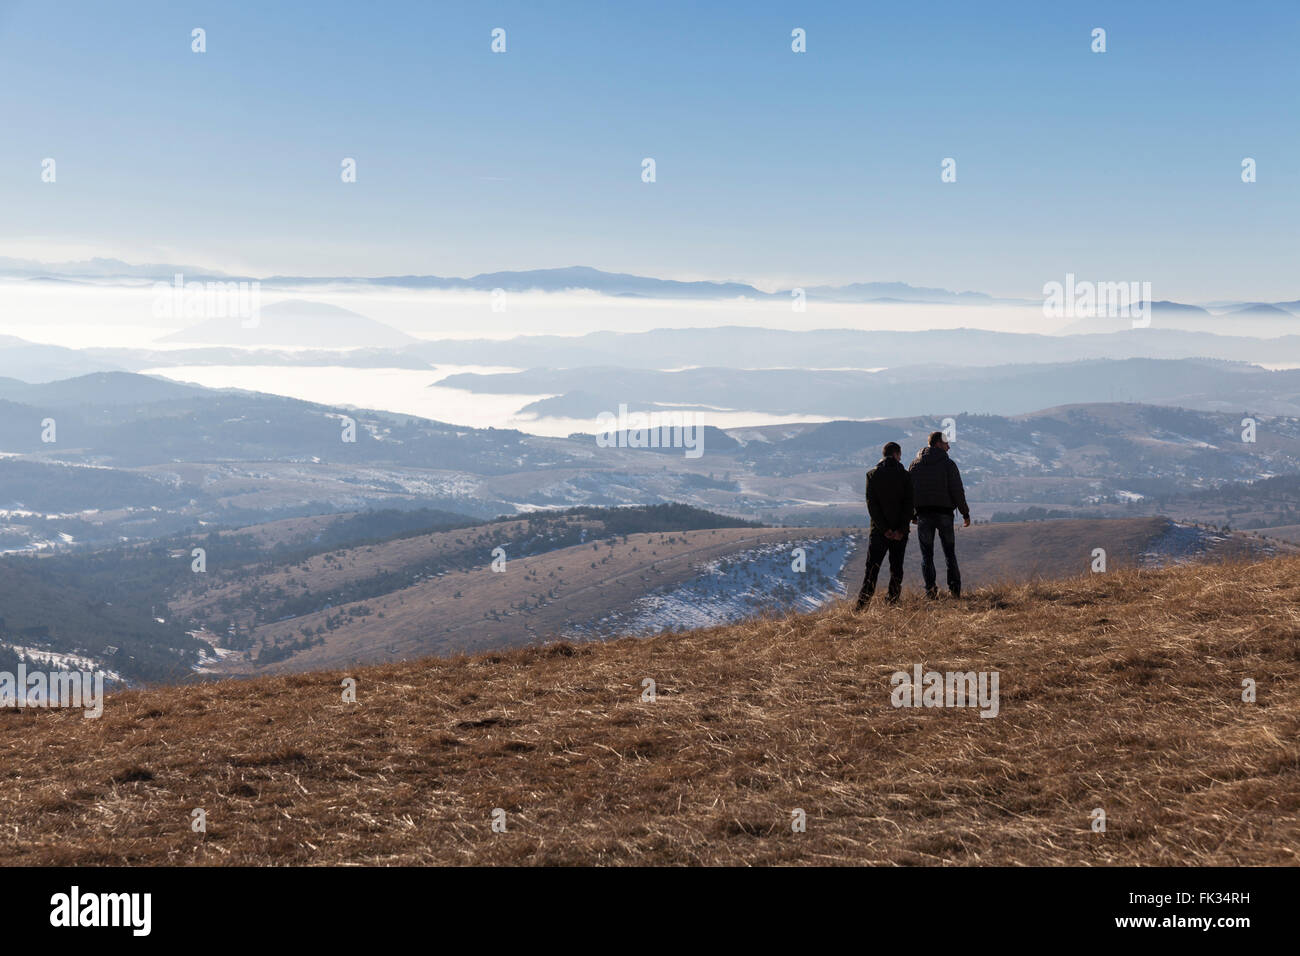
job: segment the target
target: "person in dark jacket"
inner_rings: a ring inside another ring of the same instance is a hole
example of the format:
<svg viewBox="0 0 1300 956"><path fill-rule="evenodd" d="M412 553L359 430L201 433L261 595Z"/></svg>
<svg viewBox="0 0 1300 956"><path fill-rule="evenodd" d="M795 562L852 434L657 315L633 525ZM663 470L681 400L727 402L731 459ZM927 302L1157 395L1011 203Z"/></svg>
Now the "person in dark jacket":
<svg viewBox="0 0 1300 956"><path fill-rule="evenodd" d="M880 462L866 473L866 501L870 518L870 528L866 571L855 609L861 610L873 596L880 569L887 553L890 565L888 603L897 603L901 594L904 560L913 510L913 483L906 468L901 465L901 446L893 441L884 445Z"/></svg>
<svg viewBox="0 0 1300 956"><path fill-rule="evenodd" d="M949 445L942 431L935 431L929 437L928 447L921 450L908 469L913 483L918 538L922 559L922 571L927 597L937 598L937 571L934 560L934 539L937 531L944 554L948 587L954 597L961 597L961 578L955 552L954 509L961 513L964 527L970 527L970 514L958 466L948 455Z"/></svg>

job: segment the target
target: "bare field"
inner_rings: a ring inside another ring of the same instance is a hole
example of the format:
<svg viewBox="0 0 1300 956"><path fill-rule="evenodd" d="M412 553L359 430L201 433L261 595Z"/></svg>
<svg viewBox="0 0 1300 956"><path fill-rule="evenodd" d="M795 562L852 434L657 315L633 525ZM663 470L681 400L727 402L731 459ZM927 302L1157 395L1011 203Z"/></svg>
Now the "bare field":
<svg viewBox="0 0 1300 956"><path fill-rule="evenodd" d="M1134 570L972 591L964 602L905 600L855 616L843 602L817 613L650 638L570 645L123 693L110 698L99 721L68 710L0 712L0 846L13 864L1026 864L1296 864L1300 833L1300 558L1258 563ZM892 707L890 674L925 669L1000 672L1000 710L989 720L972 710ZM358 679L358 703L340 701L343 677ZM192 809L207 813L207 833L191 832ZM1257 682L1257 702L1242 702L1242 681ZM1104 834L1089 827L1096 807L1108 815ZM795 809L806 812L807 833L791 832ZM657 682L657 700L642 701L645 678ZM505 812L506 833L490 827L497 808Z"/></svg>
<svg viewBox="0 0 1300 956"><path fill-rule="evenodd" d="M677 586L695 576L704 563L762 545L857 535L857 544L839 575L849 594L857 594L865 563L865 528L714 529L601 537L599 523L572 518L565 527L590 530L594 537L585 543L526 557L509 556L526 521L504 522L404 538L316 555L292 566L235 568L211 577L205 589L192 591L171 604L174 614L212 613L218 606L252 608L270 600L298 599L313 609L254 627L250 639L272 645L308 634L324 642L271 662L246 661L242 654L228 657L208 673L243 674L310 670L524 646L567 635L637 601L653 590ZM966 586L1068 576L1091 568L1094 548L1104 548L1110 569L1137 565L1165 539L1170 523L1161 517L1106 520L1072 520L977 525L957 531L959 557ZM409 582L409 574L395 575L402 585L387 583L381 575L466 555L473 557L473 567L456 567ZM1222 553L1189 557L1229 557L1264 545L1241 536L1226 536L1213 546ZM914 534L908 546L905 590L922 588L919 545ZM381 584L361 599L328 602L319 596L376 580ZM507 542L506 573L492 571L492 548ZM939 585L943 588L945 573L939 556Z"/></svg>
<svg viewBox="0 0 1300 956"><path fill-rule="evenodd" d="M255 628L254 637L297 634L302 628L316 629L333 616L337 625L323 635L325 643L294 654L292 658L263 668L229 661L230 672L307 670L388 659L397 660L525 645L553 638L573 624L597 619L612 608L627 607L650 590L677 584L695 575L701 563L761 544L833 536L834 530L740 528L639 534L564 548L539 555L507 560L504 574L491 571L490 538L483 541L484 564L471 570L450 572L383 595ZM327 587L330 579L313 571L309 579L318 587ZM349 567L334 573L353 573Z"/></svg>
<svg viewBox="0 0 1300 956"><path fill-rule="evenodd" d="M247 604L250 596L260 591L277 591L289 597L302 596L312 591L324 592L386 572L424 562L435 561L442 556L475 547L488 565L492 548L528 526L523 519L399 538L376 544L345 548L309 557L294 565L265 568L258 564L218 571L172 602L173 612L187 614L210 609L223 598L232 598ZM568 523L575 527L600 527L594 522L572 519ZM256 525L240 531L255 534L264 534L265 525Z"/></svg>
<svg viewBox="0 0 1300 956"><path fill-rule="evenodd" d="M955 529L957 555L965 586L996 584L1008 585L1032 580L1066 577L1090 571L1096 549L1104 549L1108 569L1114 570L1149 563L1143 556L1162 550L1167 552L1177 546L1164 543L1169 523L1165 518L1080 519L982 524L963 529L958 515ZM1212 541L1205 553L1188 556L1198 560L1250 557L1272 547L1290 552L1292 547L1281 541L1267 543L1242 535L1224 535L1222 541ZM920 550L914 525L906 552L904 590L923 590ZM848 565L845 573L854 592L860 586L866 558L865 549L859 549ZM946 590L944 560L937 536L935 546L938 587ZM878 589L888 580L888 566L882 569Z"/></svg>

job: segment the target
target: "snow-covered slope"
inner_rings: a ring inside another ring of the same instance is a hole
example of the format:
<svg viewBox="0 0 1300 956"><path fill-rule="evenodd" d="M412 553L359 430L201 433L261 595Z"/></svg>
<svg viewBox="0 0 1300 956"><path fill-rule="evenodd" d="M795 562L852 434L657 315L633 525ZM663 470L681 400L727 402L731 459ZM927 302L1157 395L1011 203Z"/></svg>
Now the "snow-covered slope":
<svg viewBox="0 0 1300 956"><path fill-rule="evenodd" d="M630 608L607 616L592 624L575 630L571 636L588 636L617 629L619 633L648 634L666 630L698 628L733 622L768 611L809 611L845 594L845 588L839 577L856 543L853 535L830 538L799 540L779 545L763 545L700 565L695 576L684 582L652 591L635 601Z"/></svg>

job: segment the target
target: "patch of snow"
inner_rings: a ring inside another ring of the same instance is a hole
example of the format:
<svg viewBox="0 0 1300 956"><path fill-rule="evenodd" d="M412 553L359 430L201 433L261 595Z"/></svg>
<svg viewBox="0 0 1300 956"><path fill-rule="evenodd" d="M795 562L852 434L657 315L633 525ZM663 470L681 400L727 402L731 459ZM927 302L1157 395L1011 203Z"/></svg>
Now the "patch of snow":
<svg viewBox="0 0 1300 956"><path fill-rule="evenodd" d="M679 584L652 591L636 600L628 610L604 617L593 624L573 629L573 636L585 636L595 633L651 634L667 630L692 629L736 622L765 612L811 611L847 593L839 577L855 542L851 535L835 538L817 538L764 545L734 553L699 566L695 577ZM794 548L804 549L806 570L793 571Z"/></svg>

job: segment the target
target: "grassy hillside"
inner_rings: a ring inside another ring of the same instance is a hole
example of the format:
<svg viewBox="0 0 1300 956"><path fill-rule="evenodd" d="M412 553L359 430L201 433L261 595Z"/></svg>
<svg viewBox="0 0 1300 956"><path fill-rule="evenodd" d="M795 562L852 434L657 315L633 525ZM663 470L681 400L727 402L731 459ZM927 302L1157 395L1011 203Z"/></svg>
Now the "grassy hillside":
<svg viewBox="0 0 1300 956"><path fill-rule="evenodd" d="M384 864L593 863L828 864L1296 864L1300 830L1300 558L1135 571L972 591L964 602L906 600L854 616L842 603L817 613L638 640L544 647L474 656L122 693L109 699L102 720L59 711L1 712L0 847L9 863ZM970 709L912 709L891 707L891 673L925 669L1000 672L1000 712L989 720ZM344 675L358 679L358 703L339 699ZM194 807L207 811L207 833L190 830ZM1094 807L1108 814L1105 834L1089 828ZM1257 681L1257 702L1241 701L1244 678ZM806 811L807 832L791 832L791 812ZM495 807L506 811L506 833L490 828ZM643 679L657 681L657 700L642 701Z"/></svg>
<svg viewBox="0 0 1300 956"><path fill-rule="evenodd" d="M492 571L491 548L515 530L512 522L403 540L384 547L358 549L322 556L267 576L234 582L204 599L247 602L250 595L302 593L294 608L321 607L322 595L356 593L350 586L375 586L372 594L254 626L248 641L258 643L252 662L230 658L223 670L245 673L261 669L298 670L519 646L596 621L613 609L626 608L653 589L669 587L694 577L702 564L759 546L838 536L838 532L779 529L729 528L597 538L598 524L587 542L524 557L508 557L503 574ZM274 649L308 636L319 643L280 659ZM448 570L426 576L417 570L439 558ZM465 564L450 563L447 555L467 556ZM417 569L411 576L398 573L401 568ZM203 609L196 604L185 613Z"/></svg>
<svg viewBox="0 0 1300 956"><path fill-rule="evenodd" d="M224 642L239 652L208 669L208 673L255 673L270 670L308 670L522 646L559 635L629 633L645 602L683 600L676 588L696 581L720 560L740 570L729 583L714 577L715 590L749 589L752 611L792 607L836 584L820 573L794 573L788 558L761 560L756 552L789 551L801 544L812 561L846 542L850 556L826 570L856 594L865 565L865 534L854 528L794 529L710 528L675 532L611 534L613 516L633 520L635 513L599 511L518 519L405 537L283 561L241 565L191 578L193 588L170 604L174 614L203 623L235 621L240 635ZM967 585L1014 582L1071 575L1090 568L1094 548L1104 548L1110 568L1292 548L1290 544L1177 528L1164 518L981 524L959 531L959 555ZM914 536L908 550L906 589L921 588L920 552ZM735 620L735 603L722 601L711 615L695 617L697 625ZM505 574L492 571L492 551L500 544L508 556Z"/></svg>
<svg viewBox="0 0 1300 956"><path fill-rule="evenodd" d="M287 620L323 610L315 626L332 632L341 622L339 606L349 607L343 618L364 618L363 601L457 569L486 568L493 546L504 546L512 558L565 547L587 539L653 531L677 532L684 528L732 528L747 522L674 504L611 509L580 508L485 522L435 509L392 509L283 519L244 527L178 535L105 549L0 556L0 658L9 659L15 654L72 654L90 658L129 681L184 680L213 665L213 642L222 635L222 651L242 655L256 640L250 631L273 621L283 625L268 638L279 642L261 663L286 659L309 638ZM194 548L205 551L205 573L194 573ZM377 650L370 661L390 659Z"/></svg>
<svg viewBox="0 0 1300 956"><path fill-rule="evenodd" d="M1267 542L1252 536L1224 534L1177 526L1161 516L1121 519L1072 519L984 524L962 529L958 515L955 530L958 561L966 585L1006 584L1071 576L1090 570L1094 549L1104 549L1108 569L1165 564L1186 560L1214 560L1268 556L1269 550L1293 551L1286 541ZM916 529L913 525L906 554L904 590L922 589L921 560ZM846 578L855 590L861 583L866 558L865 549L860 549L846 569ZM946 588L943 551L936 535L935 548L939 587ZM882 587L889 577L887 563L879 583Z"/></svg>

